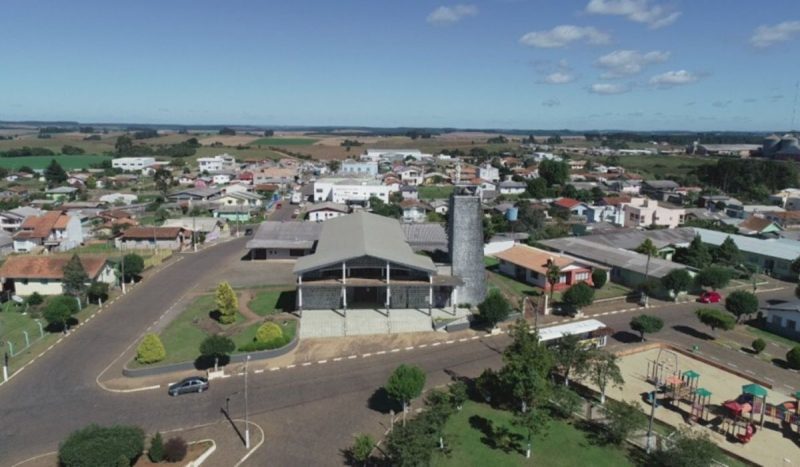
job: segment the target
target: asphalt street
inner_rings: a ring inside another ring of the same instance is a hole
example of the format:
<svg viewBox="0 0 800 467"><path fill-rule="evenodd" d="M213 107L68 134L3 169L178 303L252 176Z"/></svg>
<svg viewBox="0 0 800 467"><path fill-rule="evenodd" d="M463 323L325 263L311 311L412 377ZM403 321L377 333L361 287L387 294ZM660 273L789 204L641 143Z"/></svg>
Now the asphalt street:
<svg viewBox="0 0 800 467"><path fill-rule="evenodd" d="M107 392L96 384L97 375L169 307L198 284L213 284L223 265L241 257L246 239L242 237L196 254L182 254L181 259L138 286L21 373L8 384L0 386L0 465L8 465L37 454L55 450L68 433L89 423L109 424L120 423L136 424L151 432L214 422L223 419L221 409L230 398L230 412L234 418L243 416L243 378L239 376L213 381L209 392L170 399L164 389L124 394ZM354 433L367 432L379 435L389 422L385 404L375 398L375 392L399 363L415 363L428 372L428 386L446 383L454 375L476 377L484 368L500 366L500 350L509 340L504 335L479 340L349 360L250 374L249 397L250 419L265 429L267 441L244 465L342 465L340 450L350 444ZM704 331L693 314L697 304L681 304L648 310L666 321L665 330L653 337L689 347L699 343L703 352L752 370L761 376L772 377L778 383L800 388L800 376L744 354L714 345L679 326L691 327L700 332ZM614 346L631 341L627 323L636 312L605 315L602 320L619 331ZM761 294L759 299L790 298L792 291Z"/></svg>

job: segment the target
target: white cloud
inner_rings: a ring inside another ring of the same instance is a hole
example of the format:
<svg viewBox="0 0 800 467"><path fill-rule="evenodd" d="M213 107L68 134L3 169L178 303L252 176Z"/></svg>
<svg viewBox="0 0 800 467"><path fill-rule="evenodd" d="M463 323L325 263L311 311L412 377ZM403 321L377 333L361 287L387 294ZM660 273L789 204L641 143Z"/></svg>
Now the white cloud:
<svg viewBox="0 0 800 467"><path fill-rule="evenodd" d="M655 29L667 26L671 24L677 20L681 13L670 8L654 3L649 0L590 0L586 8L587 12L593 14L622 16L632 21L647 24L651 29Z"/></svg>
<svg viewBox="0 0 800 467"><path fill-rule="evenodd" d="M561 105L560 101L558 99L552 98L542 101L542 106L549 107L557 107Z"/></svg>
<svg viewBox="0 0 800 467"><path fill-rule="evenodd" d="M571 25L560 25L548 31L540 31L530 32L524 35L520 39L520 43L529 46L541 48L555 48L564 47L575 42L583 42L591 44L608 44L611 36L592 27L583 27Z"/></svg>
<svg viewBox="0 0 800 467"><path fill-rule="evenodd" d="M665 62L670 56L670 52L654 51L643 53L633 50L616 50L599 58L596 63L597 66L608 71L602 76L605 78L612 78L636 74L640 73L644 67L650 64Z"/></svg>
<svg viewBox="0 0 800 467"><path fill-rule="evenodd" d="M575 76L570 73L566 72L557 71L549 74L544 77L541 82L547 84L566 84L575 80Z"/></svg>
<svg viewBox="0 0 800 467"><path fill-rule="evenodd" d="M679 70L677 71L669 71L652 77L649 81L651 85L664 88L682 85L690 84L698 80L699 76L686 70Z"/></svg>
<svg viewBox="0 0 800 467"><path fill-rule="evenodd" d="M598 83L590 85L589 92L596 94L607 95L620 94L628 92L632 89L629 86L621 84L613 83Z"/></svg>
<svg viewBox="0 0 800 467"><path fill-rule="evenodd" d="M475 5L461 4L451 6L440 6L428 15L427 22L433 24L453 24L467 17L476 16L478 13L478 9Z"/></svg>
<svg viewBox="0 0 800 467"><path fill-rule="evenodd" d="M772 26L764 25L757 27L750 39L750 42L753 46L761 48L768 47L775 44L788 41L800 34L800 21L787 21Z"/></svg>

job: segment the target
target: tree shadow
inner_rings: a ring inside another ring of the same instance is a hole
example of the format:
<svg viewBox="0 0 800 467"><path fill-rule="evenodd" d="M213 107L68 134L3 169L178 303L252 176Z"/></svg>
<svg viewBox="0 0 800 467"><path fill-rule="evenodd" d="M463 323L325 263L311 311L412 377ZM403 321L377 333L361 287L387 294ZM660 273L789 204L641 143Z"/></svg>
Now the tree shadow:
<svg viewBox="0 0 800 467"><path fill-rule="evenodd" d="M472 428L477 430L482 434L481 438L481 442L490 448L501 450L506 453L517 452L521 452L521 443L523 436L503 426L496 426L490 419L476 415L469 417L469 423Z"/></svg>
<svg viewBox="0 0 800 467"><path fill-rule="evenodd" d="M783 359L779 358L772 358L771 360L772 364L782 369L789 369L789 366L787 361Z"/></svg>
<svg viewBox="0 0 800 467"><path fill-rule="evenodd" d="M586 437L590 444L598 446L606 446L612 443L602 422L597 421L583 420L577 420L574 424L576 428L585 433L586 433Z"/></svg>
<svg viewBox="0 0 800 467"><path fill-rule="evenodd" d="M194 365L197 370L207 370L213 368L215 365L215 356L205 356L201 355L196 358L194 362ZM217 362L218 366L222 367L226 365L230 362L230 356L224 355L225 356L220 356Z"/></svg>
<svg viewBox="0 0 800 467"><path fill-rule="evenodd" d="M618 331L612 334L611 338L621 343L627 344L629 343L640 342L640 337L633 333L626 331Z"/></svg>
<svg viewBox="0 0 800 467"><path fill-rule="evenodd" d="M785 303L787 302L786 300L776 299L769 299L765 301L770 305L772 306Z"/></svg>
<svg viewBox="0 0 800 467"><path fill-rule="evenodd" d="M213 310L208 313L208 317L214 321L221 324L221 320L222 314L219 310Z"/></svg>
<svg viewBox="0 0 800 467"><path fill-rule="evenodd" d="M714 340L714 337L708 334L698 331L691 327L683 325L676 325L672 327L675 331L683 333L695 338L703 340Z"/></svg>
<svg viewBox="0 0 800 467"><path fill-rule="evenodd" d="M285 291L281 292L276 303L276 309L280 310L284 312L291 312L295 310L296 306L296 293L295 289L290 291Z"/></svg>
<svg viewBox="0 0 800 467"><path fill-rule="evenodd" d="M373 392L373 394L368 398L367 407L370 409L383 414L387 414L393 410L397 413L402 411L402 406L391 398L385 388L382 387Z"/></svg>
<svg viewBox="0 0 800 467"><path fill-rule="evenodd" d="M45 331L52 333L65 332L80 323L76 317L71 317L66 320L66 323L48 323L44 328Z"/></svg>
<svg viewBox="0 0 800 467"><path fill-rule="evenodd" d="M750 347L741 346L740 349L741 352L751 355L755 355L758 353Z"/></svg>

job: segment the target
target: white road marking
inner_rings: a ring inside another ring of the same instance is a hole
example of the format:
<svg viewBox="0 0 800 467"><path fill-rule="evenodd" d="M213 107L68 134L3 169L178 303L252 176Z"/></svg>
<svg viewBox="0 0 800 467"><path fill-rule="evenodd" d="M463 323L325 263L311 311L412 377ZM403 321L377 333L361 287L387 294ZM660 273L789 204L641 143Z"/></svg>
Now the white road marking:
<svg viewBox="0 0 800 467"><path fill-rule="evenodd" d="M472 340L476 340L481 338L481 336L477 335L476 336L472 336L471 338Z"/></svg>
<svg viewBox="0 0 800 467"><path fill-rule="evenodd" d="M348 359L353 359L357 358L357 355L351 355L346 358Z"/></svg>
<svg viewBox="0 0 800 467"><path fill-rule="evenodd" d="M297 366L294 364L290 364L292 365L287 365L286 368L289 369L295 368Z"/></svg>
<svg viewBox="0 0 800 467"><path fill-rule="evenodd" d="M371 356L373 354L369 353L364 353L366 354L362 354L362 358L366 358Z"/></svg>
<svg viewBox="0 0 800 467"><path fill-rule="evenodd" d="M254 373L257 374L263 373L265 371L262 369L258 369L260 370L254 370Z"/></svg>
<svg viewBox="0 0 800 467"><path fill-rule="evenodd" d="M732 363L729 362L728 365L734 368L738 368L738 366L736 364Z"/></svg>
<svg viewBox="0 0 800 467"><path fill-rule="evenodd" d="M342 360L342 357L337 357L332 359L334 360L332 361L337 362Z"/></svg>
<svg viewBox="0 0 800 467"><path fill-rule="evenodd" d="M414 348L414 346L407 346L409 347L405 347L405 349L406 351L411 350L415 349Z"/></svg>
<svg viewBox="0 0 800 467"><path fill-rule="evenodd" d="M452 344L456 341L452 340L449 340L444 342L447 344Z"/></svg>
<svg viewBox="0 0 800 467"><path fill-rule="evenodd" d="M309 366L313 363L309 362L306 362L302 363L302 366Z"/></svg>
<svg viewBox="0 0 800 467"><path fill-rule="evenodd" d="M469 339L465 338L461 338L457 340L460 342L465 342Z"/></svg>
<svg viewBox="0 0 800 467"><path fill-rule="evenodd" d="M320 360L316 363L319 364L324 364L328 362L328 360L326 359L324 360Z"/></svg>
<svg viewBox="0 0 800 467"><path fill-rule="evenodd" d="M434 346L437 346L441 345L441 342L435 342L430 345Z"/></svg>
<svg viewBox="0 0 800 467"><path fill-rule="evenodd" d="M271 368L270 370L271 372L273 371L277 371L281 369L278 367L273 367L275 368Z"/></svg>

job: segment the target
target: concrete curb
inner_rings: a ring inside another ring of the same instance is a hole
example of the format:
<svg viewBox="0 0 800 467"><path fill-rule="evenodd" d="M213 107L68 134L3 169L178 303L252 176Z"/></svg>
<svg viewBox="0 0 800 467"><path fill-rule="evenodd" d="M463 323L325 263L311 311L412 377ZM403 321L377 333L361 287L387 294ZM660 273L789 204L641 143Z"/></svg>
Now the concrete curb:
<svg viewBox="0 0 800 467"><path fill-rule="evenodd" d="M203 454L193 461L185 465L185 467L198 467L204 463L208 458L212 454L216 451L217 445L213 439L205 439L201 440L195 441L189 444L197 444L206 442L210 442L212 445Z"/></svg>

